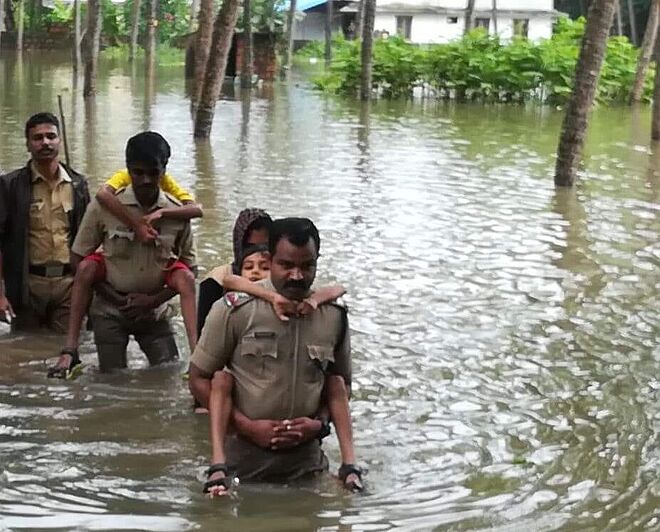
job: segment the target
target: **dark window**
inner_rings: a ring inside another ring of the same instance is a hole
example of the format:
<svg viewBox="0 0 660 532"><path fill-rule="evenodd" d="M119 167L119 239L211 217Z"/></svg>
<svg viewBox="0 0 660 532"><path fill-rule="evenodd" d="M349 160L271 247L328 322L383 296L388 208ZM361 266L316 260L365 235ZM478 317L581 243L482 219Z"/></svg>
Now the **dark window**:
<svg viewBox="0 0 660 532"><path fill-rule="evenodd" d="M396 34L405 39L411 39L412 16L396 16Z"/></svg>
<svg viewBox="0 0 660 532"><path fill-rule="evenodd" d="M489 30L490 22L490 18L476 18L475 21L475 28L483 28L487 31Z"/></svg>
<svg viewBox="0 0 660 532"><path fill-rule="evenodd" d="M513 32L514 36L526 38L528 37L529 19L513 19Z"/></svg>
<svg viewBox="0 0 660 532"><path fill-rule="evenodd" d="M458 22L458 17L447 17L447 23L450 24L457 24Z"/></svg>

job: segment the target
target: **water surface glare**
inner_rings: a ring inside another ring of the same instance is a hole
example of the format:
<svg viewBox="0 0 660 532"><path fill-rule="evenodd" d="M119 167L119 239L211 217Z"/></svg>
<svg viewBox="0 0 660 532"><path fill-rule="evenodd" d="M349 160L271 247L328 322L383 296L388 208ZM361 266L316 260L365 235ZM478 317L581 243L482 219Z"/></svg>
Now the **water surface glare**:
<svg viewBox="0 0 660 532"><path fill-rule="evenodd" d="M202 497L200 480L209 455L206 418L192 416L181 365L150 369L133 346L130 372L99 375L89 332L82 347L87 372L74 383L47 381L43 359L55 353L60 339L44 334L0 337L0 529L87 530L405 530L660 530L660 402L660 241L659 237L660 157L648 150L649 110L597 109L593 115L581 181L576 190L555 192L551 179L561 113L551 108L377 102L369 109L342 100L322 97L299 82L254 91L251 97L236 90L219 102L211 143L194 143L181 68L160 67L153 82L145 82L142 65L103 61L97 98L84 104L65 57L40 53L0 57L0 167L7 171L27 160L21 128L31 112L56 108L56 94L63 94L74 166L88 175L94 188L122 165L126 138L146 127L162 132L174 147L169 170L203 202L206 217L196 225L201 270L229 261L231 225L240 208L259 205L275 215L306 215L317 221L322 237L319 282L346 285L351 313L355 376L352 405L359 462L367 467L368 494L347 497L331 479L294 487L243 485L235 498L212 502ZM326 444L334 471L340 455L333 435ZM187 360L182 324L177 322L181 348Z"/></svg>

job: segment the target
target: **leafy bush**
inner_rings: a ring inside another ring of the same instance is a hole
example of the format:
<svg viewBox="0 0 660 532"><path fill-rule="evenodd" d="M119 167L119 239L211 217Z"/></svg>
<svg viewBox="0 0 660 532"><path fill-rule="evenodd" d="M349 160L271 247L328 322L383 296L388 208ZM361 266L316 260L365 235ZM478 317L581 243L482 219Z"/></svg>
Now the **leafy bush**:
<svg viewBox="0 0 660 532"><path fill-rule="evenodd" d="M584 18L573 21L563 18L556 23L553 37L536 44L520 37L504 43L481 28L476 29L457 41L425 47L415 46L397 37L377 40L374 45L373 62L373 84L382 96L390 98L410 96L416 86L424 86L433 89L439 97L505 102L522 102L533 99L561 105L570 96L574 81L574 74L585 25ZM624 37L613 37L608 40L607 51L596 98L602 102L622 102L626 100L635 75L638 50ZM330 71L312 80L316 86L325 91L355 94L359 86L360 74L359 42L335 39L332 65ZM298 53L303 56L322 55L323 43L310 43ZM645 84L645 97L649 100L652 90L652 71Z"/></svg>

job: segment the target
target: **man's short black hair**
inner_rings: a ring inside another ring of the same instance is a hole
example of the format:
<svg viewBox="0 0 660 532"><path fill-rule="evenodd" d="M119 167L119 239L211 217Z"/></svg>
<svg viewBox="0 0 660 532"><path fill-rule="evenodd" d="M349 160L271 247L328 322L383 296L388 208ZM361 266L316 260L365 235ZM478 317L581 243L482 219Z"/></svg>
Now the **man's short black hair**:
<svg viewBox="0 0 660 532"><path fill-rule="evenodd" d="M126 164L128 166L137 163L146 163L165 168L171 155L171 151L170 146L163 136L156 132L150 131L144 131L130 138L127 143L125 152Z"/></svg>
<svg viewBox="0 0 660 532"><path fill-rule="evenodd" d="M59 135L60 128L60 124L58 118L54 114L47 112L41 112L31 116L27 121L25 125L25 138L29 139L29 130L38 125L45 124L50 124L54 125L57 129Z"/></svg>
<svg viewBox="0 0 660 532"><path fill-rule="evenodd" d="M307 218L290 217L275 220L270 227L269 238L269 251L272 257L274 255L277 244L282 238L286 238L289 242L295 246L300 247L304 246L308 243L310 238L314 241L318 256L320 249L320 238L318 230L312 221Z"/></svg>

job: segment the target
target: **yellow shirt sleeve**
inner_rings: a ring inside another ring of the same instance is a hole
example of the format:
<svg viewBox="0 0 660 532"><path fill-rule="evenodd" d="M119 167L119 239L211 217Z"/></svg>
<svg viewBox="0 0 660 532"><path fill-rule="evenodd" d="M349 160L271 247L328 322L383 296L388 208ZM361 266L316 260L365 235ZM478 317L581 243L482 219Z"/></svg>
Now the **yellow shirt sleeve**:
<svg viewBox="0 0 660 532"><path fill-rule="evenodd" d="M113 188L115 191L128 186L131 185L132 181L130 176L127 170L123 169L118 171L114 174L107 180L105 184Z"/></svg>
<svg viewBox="0 0 660 532"><path fill-rule="evenodd" d="M182 202L189 201L194 201L193 196L186 190L180 186L169 174L165 174L161 183L161 189L165 192L171 195L178 200ZM116 190L129 186L132 182L131 178L127 170L124 169L117 172L106 181L106 184Z"/></svg>
<svg viewBox="0 0 660 532"><path fill-rule="evenodd" d="M171 195L178 200L182 202L189 201L194 201L193 196L186 190L179 185L169 174L165 174L161 182L161 189L165 192Z"/></svg>

